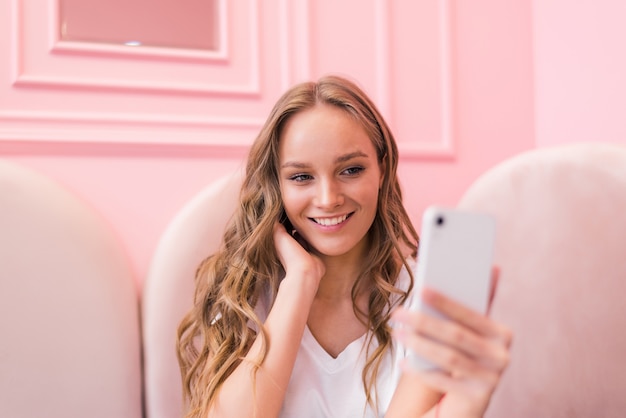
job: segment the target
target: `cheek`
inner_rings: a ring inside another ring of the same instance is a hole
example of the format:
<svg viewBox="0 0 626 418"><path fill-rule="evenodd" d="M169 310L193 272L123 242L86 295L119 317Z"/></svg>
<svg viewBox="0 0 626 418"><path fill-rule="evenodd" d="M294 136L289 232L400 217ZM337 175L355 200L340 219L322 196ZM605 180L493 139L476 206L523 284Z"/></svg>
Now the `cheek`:
<svg viewBox="0 0 626 418"><path fill-rule="evenodd" d="M379 189L376 184L371 184L361 190L359 194L359 198L361 202L362 202L374 211L377 211L379 193Z"/></svg>
<svg viewBox="0 0 626 418"><path fill-rule="evenodd" d="M292 215L298 212L306 206L306 200L302 193L299 192L292 187L285 187L281 186L281 192L283 205L288 215Z"/></svg>

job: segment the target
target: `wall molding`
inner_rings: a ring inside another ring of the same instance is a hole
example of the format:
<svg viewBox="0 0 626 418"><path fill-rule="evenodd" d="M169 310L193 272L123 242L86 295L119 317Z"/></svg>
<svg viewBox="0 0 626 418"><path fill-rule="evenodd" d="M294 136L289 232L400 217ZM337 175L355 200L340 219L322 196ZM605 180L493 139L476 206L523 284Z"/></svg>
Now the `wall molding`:
<svg viewBox="0 0 626 418"><path fill-rule="evenodd" d="M250 145L240 144L161 144L152 144L148 146L142 143L125 142L121 143L111 143L84 141L77 142L60 140L50 140L40 141L32 139L27 141L21 140L0 140L0 156L71 156L82 157L87 156L110 157L131 157L144 158L148 157L161 158L225 158L244 159L247 155Z"/></svg>
<svg viewBox="0 0 626 418"><path fill-rule="evenodd" d="M440 122L441 135L437 140L429 141L404 141L397 144L403 157L409 159L453 159L456 155L456 148L454 139L453 84L453 78L452 17L450 0L438 0L438 46L439 54L440 76L439 88L441 93ZM383 0L374 0L376 18L375 25L376 42L375 46L377 83L376 92L378 98L377 103L381 112L391 125L394 116L391 102L392 80L390 64L392 62L390 49L391 45L389 24L390 18L390 2Z"/></svg>
<svg viewBox="0 0 626 418"><path fill-rule="evenodd" d="M311 78L310 49L309 0L291 1L293 0L280 0L278 12L280 17L280 25L281 29L280 42L281 46L280 65L282 75L281 80L281 92L286 90L297 82L307 81Z"/></svg>
<svg viewBox="0 0 626 418"><path fill-rule="evenodd" d="M28 26L27 21L31 16L24 10L25 6L21 0L11 0L13 13L12 20L13 38L13 85L18 88L64 88L94 90L111 90L129 92L147 92L180 94L225 95L257 97L260 93L260 57L259 44L260 30L258 0L247 0L248 8L247 19L250 30L250 35L247 40L250 54L247 80L242 83L176 82L169 80L157 80L143 81L132 79L105 77L86 77L80 74L28 74L24 66L24 55L26 51L24 43L24 29ZM46 24L45 39L37 39L36 50L28 52L42 55L73 58L77 59L97 56L103 59L112 58L125 58L132 61L141 62L149 58L157 61L178 63L182 66L198 61L207 65L233 65L232 55L229 51L228 33L229 25L225 0L220 0L220 23L223 27L221 35L226 40L217 53L171 48L143 47L129 47L83 42L68 42L60 41L58 32L55 27L59 17L58 0L48 0Z"/></svg>
<svg viewBox="0 0 626 418"><path fill-rule="evenodd" d="M57 25L60 20L59 0L48 0L49 15L48 22L48 29L49 49L52 54L70 54L100 56L104 57L111 56L118 56L134 58L153 58L157 60L170 60L183 61L188 60L196 62L213 63L227 63L229 59L229 36L228 5L227 0L216 0L218 12L217 16L219 31L219 48L210 51L206 50L146 46L136 47L123 46L111 44L65 41L61 39Z"/></svg>
<svg viewBox="0 0 626 418"><path fill-rule="evenodd" d="M50 111L19 109L0 109L0 142L22 141L30 151L35 145L50 150L60 145L64 149L71 145L90 144L113 144L117 147L128 141L133 148L170 145L183 147L203 145L213 149L247 149L265 121L265 114L258 117L219 116L212 117L188 115L125 113L94 111ZM156 85L142 82L99 79L74 79L40 75L34 76L26 74L21 70L23 57L20 52L23 14L19 0L13 0L13 39L11 52L17 89L13 92L19 94L22 88L29 87L62 90L87 88L91 91L123 92L145 92L184 95L201 95L209 91L212 97L243 97L247 100L257 101L261 96L261 68L255 68L252 84L258 87L252 93L246 88L237 91L231 86L219 84L212 86L198 84L176 85ZM277 80L283 89L297 81L308 79L310 71L308 60L309 55L308 18L308 0L296 2L280 0L279 53L283 64ZM103 47L97 44L84 44L76 49L66 48L70 43L64 42L61 49L55 40L49 44L51 54L95 53L115 54L119 47ZM258 32L260 16L257 6L258 0L250 0L255 7L250 9L249 20L254 16L255 27ZM260 38L256 35L252 51L255 62L260 63ZM48 30L51 40L54 35ZM182 59L188 58L183 52ZM289 65L295 61L299 65ZM132 138L127 141L119 138Z"/></svg>
<svg viewBox="0 0 626 418"><path fill-rule="evenodd" d="M128 141L132 147L171 146L205 146L212 149L246 149L264 122L266 115L245 118L230 116L207 117L188 115L178 116L163 114L120 113L103 111L46 111L22 109L0 109L0 141L23 141L29 149L34 145L47 148L61 144L112 144L117 147ZM249 37L251 60L255 63L244 84L202 83L193 82L157 83L150 81L124 80L110 78L61 76L50 74L30 74L24 70L24 3L19 0L12 0L12 24L11 57L13 69L14 94L26 88L41 89L54 95L54 90L79 90L140 93L145 92L180 96L207 95L215 98L232 97L255 101L272 92L263 91L263 77L276 77L282 91L296 82L309 80L311 76L310 26L309 19L311 5L308 0L299 1L279 0L277 8L279 27L277 48L280 61L278 75L263 73L262 64L260 32L262 26L258 0L248 0L247 18L253 28ZM407 140L398 143L402 159L450 159L455 157L453 98L451 0L438 0L439 91L441 95L440 122L441 135L437 138ZM215 55L189 50L145 47L137 48L61 41L52 24L58 17L58 3L53 0L48 0L49 9L46 54L62 59L77 56L155 61L163 60L206 65L228 65L232 55L232 43L225 42ZM390 123L394 117L392 98L391 4L384 0L373 0L375 9L375 91L378 106ZM223 30L227 32L229 19L224 8L220 15ZM226 4L226 0L219 0L221 4ZM221 39L228 39L225 33Z"/></svg>
<svg viewBox="0 0 626 418"><path fill-rule="evenodd" d="M127 116L111 113L60 112L46 111L0 111L0 120L2 124L0 131L0 141L17 140L42 144L51 144L56 142L77 143L131 143L135 145L141 144L145 146L170 144L183 146L188 145L233 146L248 147L264 122L263 118L174 116L146 114Z"/></svg>

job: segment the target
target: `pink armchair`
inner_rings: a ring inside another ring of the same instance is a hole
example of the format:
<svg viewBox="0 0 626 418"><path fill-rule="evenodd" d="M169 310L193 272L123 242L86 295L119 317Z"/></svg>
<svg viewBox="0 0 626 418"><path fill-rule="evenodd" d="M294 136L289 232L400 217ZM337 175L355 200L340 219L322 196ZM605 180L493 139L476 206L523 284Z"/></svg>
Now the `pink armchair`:
<svg viewBox="0 0 626 418"><path fill-rule="evenodd" d="M495 214L497 221L496 261L502 269L499 287L491 315L509 325L515 332L511 363L492 401L486 418L568 417L624 417L626 412L626 309L623 298L626 293L626 147L604 144L576 144L531 151L504 162L486 173L472 185L460 202L460 206Z"/></svg>
<svg viewBox="0 0 626 418"><path fill-rule="evenodd" d="M218 247L225 223L235 208L241 176L238 172L209 185L173 219L158 245L141 297L141 334L139 323L139 298L125 253L107 224L88 205L49 179L0 160L0 417L61 417L180 418L182 405L181 382L175 355L176 327L192 301L194 272L201 259ZM510 326L515 333L511 363L485 417L622 417L626 408L626 399L621 394L626 388L626 309L622 301L626 286L626 147L603 144L579 144L527 152L500 164L479 177L459 202L460 207L492 213L497 221L496 263L502 267L500 285L490 315Z"/></svg>
<svg viewBox="0 0 626 418"><path fill-rule="evenodd" d="M493 213L497 220L498 232L495 258L502 270L500 284L490 315L509 325L515 332L511 362L486 414L486 418L547 417L622 417L626 408L626 398L621 395L626 388L626 311L623 300L626 288L626 147L602 144L579 144L531 151L505 161L487 172L472 185L459 203L461 207ZM240 178L238 174L210 186L189 204L168 228L156 253L143 297L146 392L146 406L149 417L172 418L180 415L181 387L174 351L174 335L178 322L191 302L193 273L202 257L217 246L226 220L234 207Z"/></svg>
<svg viewBox="0 0 626 418"><path fill-rule="evenodd" d="M105 221L90 207L62 186L41 175L0 159L0 417L39 418L142 418L141 353L137 291L127 258L117 239Z"/></svg>
<svg viewBox="0 0 626 418"><path fill-rule="evenodd" d="M155 252L148 276L144 285L142 309L143 315L144 370L145 378L145 405L147 416L151 418L180 418L182 411L182 382L175 351L177 327L184 315L191 306L193 298L195 270L203 259L219 247L225 225L235 209L241 181L241 173L236 172L209 185L187 204L172 221L164 233Z"/></svg>

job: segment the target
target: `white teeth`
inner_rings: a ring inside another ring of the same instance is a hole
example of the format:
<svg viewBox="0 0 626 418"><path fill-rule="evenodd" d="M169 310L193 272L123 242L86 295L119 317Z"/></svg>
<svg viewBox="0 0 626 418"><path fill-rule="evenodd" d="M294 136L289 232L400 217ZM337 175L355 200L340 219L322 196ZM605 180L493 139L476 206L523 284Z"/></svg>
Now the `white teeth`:
<svg viewBox="0 0 626 418"><path fill-rule="evenodd" d="M313 218L315 222L321 225L328 226L332 226L341 223L347 219L348 215L344 215L340 217L330 218Z"/></svg>

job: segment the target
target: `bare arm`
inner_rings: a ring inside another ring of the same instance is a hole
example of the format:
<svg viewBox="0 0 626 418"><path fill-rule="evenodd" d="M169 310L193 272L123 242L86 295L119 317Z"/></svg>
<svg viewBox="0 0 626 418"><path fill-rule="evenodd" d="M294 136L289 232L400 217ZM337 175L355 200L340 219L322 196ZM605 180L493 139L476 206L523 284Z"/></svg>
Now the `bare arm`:
<svg viewBox="0 0 626 418"><path fill-rule="evenodd" d="M419 376L409 373L403 373L386 414L384 418L422 417L427 418L434 417L434 411L425 415L428 411L432 411L441 397L441 393L424 384Z"/></svg>
<svg viewBox="0 0 626 418"><path fill-rule="evenodd" d="M254 342L244 360L223 384L218 394L214 408L210 413L210 417L277 417L280 411L307 320L311 305L324 270L322 262L309 254L289 235L281 225L277 224L274 233L275 244L286 272L286 276L281 283L276 299L264 325L269 339L269 346L266 357L255 375L253 365L262 349L262 343L260 337Z"/></svg>

